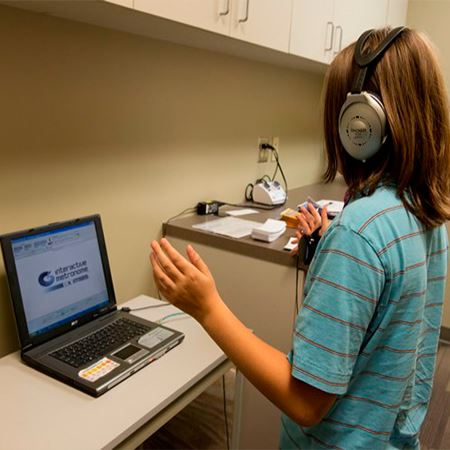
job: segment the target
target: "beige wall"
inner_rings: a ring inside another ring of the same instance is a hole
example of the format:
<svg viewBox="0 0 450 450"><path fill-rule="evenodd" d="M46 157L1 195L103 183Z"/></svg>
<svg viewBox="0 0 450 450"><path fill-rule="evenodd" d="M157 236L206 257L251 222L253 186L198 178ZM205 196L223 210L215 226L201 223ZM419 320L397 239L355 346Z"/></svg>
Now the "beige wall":
<svg viewBox="0 0 450 450"><path fill-rule="evenodd" d="M450 87L450 30L449 26L450 14L450 0L409 0L408 15L407 21L408 25L418 30L424 31L434 43L439 56L446 80L448 91ZM447 282L446 297L447 301L444 309L443 326L450 328L450 283ZM449 268L450 266L450 258L449 260Z"/></svg>
<svg viewBox="0 0 450 450"><path fill-rule="evenodd" d="M426 33L435 45L439 55L441 64L443 69L448 87L450 87L450 31L449 27L450 13L450 0L409 0L408 11L407 24L415 29L420 30Z"/></svg>
<svg viewBox="0 0 450 450"><path fill-rule="evenodd" d="M147 261L149 240L157 237L163 221L201 200L215 198L233 202L241 201L246 184L274 168L256 164L258 136L279 136L281 160L291 188L319 180L321 166L321 143L318 105L323 76L235 58L0 6L1 79L0 88L0 233L97 212L102 215L117 296L119 303L141 293L155 294ZM0 264L0 356L16 349L17 343L3 268Z"/></svg>

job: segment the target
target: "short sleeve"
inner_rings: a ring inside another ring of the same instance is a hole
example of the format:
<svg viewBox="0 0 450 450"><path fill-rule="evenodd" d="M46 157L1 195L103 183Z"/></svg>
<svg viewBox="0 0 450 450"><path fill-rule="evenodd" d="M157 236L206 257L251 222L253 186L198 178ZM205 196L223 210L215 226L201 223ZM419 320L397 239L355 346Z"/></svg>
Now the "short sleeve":
<svg viewBox="0 0 450 450"><path fill-rule="evenodd" d="M385 280L384 269L374 249L365 238L345 225L333 224L320 241L313 261L309 269L305 285L305 295L302 308L297 318L293 338L293 350L290 356L293 376L317 388L330 393L341 394L346 392L357 359L369 325L384 287Z"/></svg>

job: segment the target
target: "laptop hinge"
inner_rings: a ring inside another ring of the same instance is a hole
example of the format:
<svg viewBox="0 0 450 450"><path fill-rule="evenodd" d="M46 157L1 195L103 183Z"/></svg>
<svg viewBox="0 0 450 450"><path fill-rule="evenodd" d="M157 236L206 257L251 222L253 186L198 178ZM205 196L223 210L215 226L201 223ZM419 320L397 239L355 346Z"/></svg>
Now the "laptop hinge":
<svg viewBox="0 0 450 450"><path fill-rule="evenodd" d="M118 308L114 305L110 306L107 306L101 309L96 313L94 313L92 317L94 318L94 319L108 314L116 310Z"/></svg>
<svg viewBox="0 0 450 450"><path fill-rule="evenodd" d="M103 314L105 315L117 311L117 306L115 305L112 306L105 310Z"/></svg>

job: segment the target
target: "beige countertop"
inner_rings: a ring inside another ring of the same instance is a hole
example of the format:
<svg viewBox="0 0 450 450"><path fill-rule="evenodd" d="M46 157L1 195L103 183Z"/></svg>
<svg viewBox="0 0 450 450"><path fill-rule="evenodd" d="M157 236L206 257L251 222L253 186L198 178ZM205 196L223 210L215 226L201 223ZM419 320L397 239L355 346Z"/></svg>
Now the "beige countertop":
<svg viewBox="0 0 450 450"><path fill-rule="evenodd" d="M172 220L165 224L165 235L169 238L174 237L186 240L194 243L198 243L252 257L284 265L296 266L296 258L292 257L289 252L282 248L295 233L295 229L290 228L278 239L271 243L260 242L248 237L237 239L207 232L191 227L194 225L216 220L218 216L212 215L201 216L194 214ZM340 179L328 184L320 183L304 186L290 190L286 204L282 206L269 211L260 210L259 214L244 216L242 218L263 223L267 218L279 219L281 212L287 208L295 208L309 196L317 200L323 199L342 200L346 189L345 183ZM306 269L300 261L299 268ZM225 211L225 207L221 207L221 212Z"/></svg>

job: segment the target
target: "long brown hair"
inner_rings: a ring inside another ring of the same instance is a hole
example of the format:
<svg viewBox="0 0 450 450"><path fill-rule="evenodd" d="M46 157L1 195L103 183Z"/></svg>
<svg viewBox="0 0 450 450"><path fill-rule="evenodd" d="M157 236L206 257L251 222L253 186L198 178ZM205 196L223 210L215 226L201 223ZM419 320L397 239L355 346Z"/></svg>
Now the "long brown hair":
<svg viewBox="0 0 450 450"><path fill-rule="evenodd" d="M447 94L439 64L430 43L424 35L411 29L405 29L388 49L366 81L364 89L379 96L384 104L388 125L388 138L380 151L365 163L352 158L344 149L339 139L338 126L339 113L356 74L357 68L353 61L355 43L350 45L339 53L331 64L326 77L324 103L324 126L327 163L324 179L328 182L334 179L338 170L342 173L349 189L350 196L364 192L370 195L382 181L396 185L398 195L406 207L428 228L440 225L450 218L450 130ZM367 48L374 49L386 36L391 29L386 28L373 32L366 44Z"/></svg>

